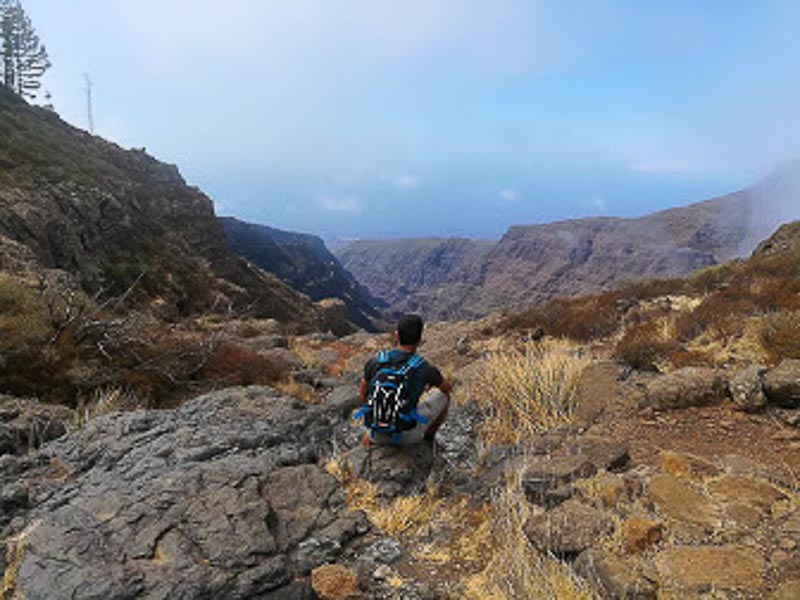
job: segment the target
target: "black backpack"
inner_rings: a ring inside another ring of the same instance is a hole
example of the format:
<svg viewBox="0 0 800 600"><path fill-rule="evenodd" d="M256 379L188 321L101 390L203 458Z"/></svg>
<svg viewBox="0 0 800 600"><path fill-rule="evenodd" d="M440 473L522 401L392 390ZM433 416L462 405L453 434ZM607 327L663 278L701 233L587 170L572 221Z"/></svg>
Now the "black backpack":
<svg viewBox="0 0 800 600"><path fill-rule="evenodd" d="M416 355L411 355L400 365L390 365L390 351L384 350L377 355L377 369L369 384L366 402L353 418L363 418L366 426L376 432L392 435L397 441L401 432L413 429L417 423L427 423L427 419L419 415L416 410L416 401L408 396L410 375L425 364L425 360Z"/></svg>

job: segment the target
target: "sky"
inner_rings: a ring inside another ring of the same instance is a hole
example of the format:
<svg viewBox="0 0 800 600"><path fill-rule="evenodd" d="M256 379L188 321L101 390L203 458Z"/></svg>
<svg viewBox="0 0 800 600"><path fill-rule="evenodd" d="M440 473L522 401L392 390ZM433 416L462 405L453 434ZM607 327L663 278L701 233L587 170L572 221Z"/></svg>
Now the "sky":
<svg viewBox="0 0 800 600"><path fill-rule="evenodd" d="M186 180L211 196L218 214L321 235L327 239L452 236L498 238L509 226L596 215L634 216L727 193L752 183L782 162L800 155L800 2L764 0L395 0L22 0L54 62L45 83L61 116L78 127L87 127L83 73L92 76L95 132L124 146L143 148L160 160L177 164Z"/></svg>

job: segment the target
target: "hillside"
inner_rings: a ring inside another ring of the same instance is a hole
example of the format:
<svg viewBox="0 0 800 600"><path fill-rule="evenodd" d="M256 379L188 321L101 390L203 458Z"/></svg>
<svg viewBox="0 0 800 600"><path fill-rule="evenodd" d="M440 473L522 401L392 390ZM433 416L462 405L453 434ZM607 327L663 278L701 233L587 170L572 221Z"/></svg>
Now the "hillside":
<svg viewBox="0 0 800 600"><path fill-rule="evenodd" d="M438 318L451 318L469 313L467 296L482 282L482 272L488 255L494 243L487 240L472 240L459 238L443 239L430 238L426 239L360 240L349 243L336 252L343 265L375 296L388 304L392 313L422 310L426 315Z"/></svg>
<svg viewBox="0 0 800 600"><path fill-rule="evenodd" d="M631 279L678 276L748 253L781 223L800 211L800 163L789 163L752 187L733 194L633 219L609 218L590 218L539 225L514 226L493 246L480 242L478 251L466 252L459 259L437 260L438 256L449 257L448 249L468 247L471 242L464 240L418 240L353 242L337 253L343 263L373 294L389 303L391 313L414 307L432 318L459 318L480 316L499 309L517 308L558 296L579 294L611 289ZM393 286L386 273L397 277Z"/></svg>
<svg viewBox="0 0 800 600"><path fill-rule="evenodd" d="M172 319L211 310L246 309L255 316L272 317L302 328L316 327L318 317L310 301L270 275L245 263L230 250L222 226L217 222L210 199L197 189L186 185L176 167L158 162L143 150L128 151L66 124L54 113L30 106L0 85L0 233L5 247L14 241L13 250L4 249L3 254L18 253L21 246L39 267L64 270L90 294L121 295L132 287L125 298L137 305L158 308L159 315Z"/></svg>
<svg viewBox="0 0 800 600"><path fill-rule="evenodd" d="M303 377L317 392L308 396L255 385L215 390L174 409L123 411L112 397L110 409L71 429L69 410L0 395L0 540L9 551L0 555L4 595L14 598L129 597L322 598L570 598L797 598L800 593L800 359L800 245L800 226L785 225L750 258L706 269L688 278L648 282L594 296L557 299L519 315L428 325L423 353L457 382L447 420L433 441L402 448L361 444L363 429L351 415L360 405L355 391L364 361L387 343L384 336L361 333L335 340L317 335L289 336L281 352L304 366ZM241 340L263 344L249 322ZM534 339L523 334L534 325L548 330Z"/></svg>
<svg viewBox="0 0 800 600"><path fill-rule="evenodd" d="M369 331L374 331L381 317L377 307L378 303L326 247L322 239L314 235L285 231L262 225L247 223L231 217L220 218L232 249L238 254L262 269L273 274L292 288L305 294L315 301L331 298L339 298L345 303L349 320L354 324Z"/></svg>

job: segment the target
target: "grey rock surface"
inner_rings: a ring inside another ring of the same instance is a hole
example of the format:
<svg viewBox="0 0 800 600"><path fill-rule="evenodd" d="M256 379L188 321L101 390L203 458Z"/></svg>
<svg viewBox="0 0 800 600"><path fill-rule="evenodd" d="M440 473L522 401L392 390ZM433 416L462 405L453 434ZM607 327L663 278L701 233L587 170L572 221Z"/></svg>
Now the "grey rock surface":
<svg viewBox="0 0 800 600"><path fill-rule="evenodd" d="M15 591L27 598L222 598L309 597L309 570L339 557L350 543L369 529L363 513L346 510L340 484L317 463L330 444L340 418L324 407L308 406L266 387L232 388L200 397L177 410L110 414L89 422L84 428L50 444L32 458L5 460L0 466L1 504L17 513L4 535L8 545L20 553Z"/></svg>
<svg viewBox="0 0 800 600"><path fill-rule="evenodd" d="M767 399L764 393L764 377L766 370L762 365L752 365L736 373L730 378L729 385L732 399L739 409L745 412L756 412L764 408L767 404Z"/></svg>

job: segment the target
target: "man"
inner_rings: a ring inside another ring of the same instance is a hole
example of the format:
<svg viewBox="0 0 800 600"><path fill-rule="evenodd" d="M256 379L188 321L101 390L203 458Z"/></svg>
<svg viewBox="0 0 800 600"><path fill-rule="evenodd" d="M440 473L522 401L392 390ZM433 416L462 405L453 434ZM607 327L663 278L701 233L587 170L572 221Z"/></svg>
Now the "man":
<svg viewBox="0 0 800 600"><path fill-rule="evenodd" d="M415 354L422 340L423 322L419 315L406 315L400 319L393 334L394 347L390 350L383 351L366 363L359 389L359 397L363 406L360 415L364 417L368 430L364 437L364 443L409 445L432 439L446 418L452 385L437 368ZM386 408L385 403L400 406L399 415ZM391 396L399 387L398 400ZM385 391L385 396L381 398L381 390Z"/></svg>

